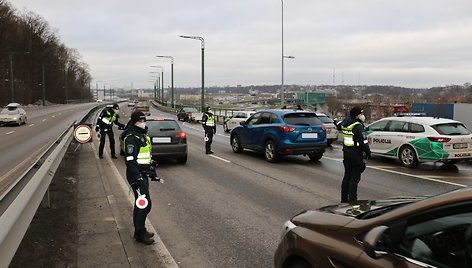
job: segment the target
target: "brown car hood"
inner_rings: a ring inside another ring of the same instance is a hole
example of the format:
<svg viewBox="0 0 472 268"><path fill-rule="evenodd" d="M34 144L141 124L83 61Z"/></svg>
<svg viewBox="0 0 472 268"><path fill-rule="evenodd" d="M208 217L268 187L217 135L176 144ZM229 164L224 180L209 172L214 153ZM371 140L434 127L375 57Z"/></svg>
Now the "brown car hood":
<svg viewBox="0 0 472 268"><path fill-rule="evenodd" d="M354 217L367 212L384 207L404 204L419 201L425 199L426 195L421 197L396 197L380 200L361 200L351 203L342 203L323 207L317 210L303 212L292 219L293 223L298 226L304 226L310 228L317 226L318 227L323 226L324 228L335 229L339 229L354 220Z"/></svg>

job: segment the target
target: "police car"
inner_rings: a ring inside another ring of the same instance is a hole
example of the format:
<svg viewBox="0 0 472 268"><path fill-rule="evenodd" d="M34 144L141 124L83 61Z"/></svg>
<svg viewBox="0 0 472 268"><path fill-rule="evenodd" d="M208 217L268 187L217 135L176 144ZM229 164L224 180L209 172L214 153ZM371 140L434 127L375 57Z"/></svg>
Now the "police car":
<svg viewBox="0 0 472 268"><path fill-rule="evenodd" d="M390 117L379 120L367 126L365 132L373 155L394 158L398 158L403 166L410 167L414 167L420 162L438 161L448 163L455 163L462 160L472 159L472 134L461 122L449 119L429 117L417 117L410 116L406 117Z"/></svg>

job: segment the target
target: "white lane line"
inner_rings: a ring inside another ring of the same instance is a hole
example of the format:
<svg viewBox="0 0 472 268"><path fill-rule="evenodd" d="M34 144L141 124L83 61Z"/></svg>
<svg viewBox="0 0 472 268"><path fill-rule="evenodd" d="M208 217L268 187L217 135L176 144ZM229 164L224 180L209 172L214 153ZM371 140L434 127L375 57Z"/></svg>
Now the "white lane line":
<svg viewBox="0 0 472 268"><path fill-rule="evenodd" d="M203 129L194 127L185 122L183 123L181 123L185 126L192 129L200 132L204 132L204 130ZM218 134L214 134L216 135L229 138L229 136L227 135L216 133Z"/></svg>
<svg viewBox="0 0 472 268"><path fill-rule="evenodd" d="M48 119L43 119L42 122L44 122Z"/></svg>
<svg viewBox="0 0 472 268"><path fill-rule="evenodd" d="M231 161L225 159L214 155L208 155L216 159L223 161L227 163L231 163Z"/></svg>
<svg viewBox="0 0 472 268"><path fill-rule="evenodd" d="M151 245L163 260L166 268L179 268L175 260L168 250L152 224L147 217L146 219L146 227L150 229L150 231L154 233L154 237L155 243ZM118 170L116 166L108 155L104 159L108 165L111 169L117 179L116 181L123 192L128 196L128 200L132 207L134 204L134 196L129 194L130 189L129 185L124 181L126 181ZM98 162L98 154L96 149L93 143L90 143L96 159ZM114 196L107 196L107 199L114 198Z"/></svg>
<svg viewBox="0 0 472 268"><path fill-rule="evenodd" d="M36 125L34 124L30 124L29 127Z"/></svg>
<svg viewBox="0 0 472 268"><path fill-rule="evenodd" d="M55 118L55 115L50 116L53 118Z"/></svg>
<svg viewBox="0 0 472 268"><path fill-rule="evenodd" d="M8 135L14 133L16 131L9 131L11 132L7 132L6 135Z"/></svg>
<svg viewBox="0 0 472 268"><path fill-rule="evenodd" d="M464 188L469 187L466 185L444 181L436 179L431 178L426 176L416 175L386 169L378 167L372 166L367 165L367 168L369 168L386 172L388 172L400 175L417 178L425 180L437 182L447 184ZM343 161L342 159L326 157L324 155L322 159L334 160L333 161L341 162Z"/></svg>

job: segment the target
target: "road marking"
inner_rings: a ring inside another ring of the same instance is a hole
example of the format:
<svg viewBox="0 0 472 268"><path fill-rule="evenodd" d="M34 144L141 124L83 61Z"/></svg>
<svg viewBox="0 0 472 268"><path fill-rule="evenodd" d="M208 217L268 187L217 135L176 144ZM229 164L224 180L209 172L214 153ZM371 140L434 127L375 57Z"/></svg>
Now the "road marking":
<svg viewBox="0 0 472 268"><path fill-rule="evenodd" d="M36 125L34 124L30 124L29 127Z"/></svg>
<svg viewBox="0 0 472 268"><path fill-rule="evenodd" d="M231 161L225 159L214 155L208 155L216 159L223 161L227 163L231 163Z"/></svg>
<svg viewBox="0 0 472 268"><path fill-rule="evenodd" d="M42 122L44 122L48 119L43 119Z"/></svg>
<svg viewBox="0 0 472 268"><path fill-rule="evenodd" d="M55 115L50 116L53 118L55 118Z"/></svg>
<svg viewBox="0 0 472 268"><path fill-rule="evenodd" d="M6 135L8 135L14 133L16 131L9 131L11 132L7 132Z"/></svg>
<svg viewBox="0 0 472 268"><path fill-rule="evenodd" d="M432 181L447 184L464 188L469 187L466 185L444 181L436 179L431 178L426 176L416 175L406 173L397 171L390 170L379 167L371 166L367 165L367 168L369 168L392 173L400 175L412 177L430 181ZM333 160L334 161L340 162L344 161L342 159L327 157L323 156L323 159Z"/></svg>
<svg viewBox="0 0 472 268"><path fill-rule="evenodd" d="M155 243L151 245L158 254L162 258L166 268L179 268L175 260L168 250L155 229L148 219L146 217L146 227L149 227L150 231L155 234L153 238L155 241ZM115 165L111 159L107 154L104 160L111 169L118 181L119 185L124 193L128 196L128 200L133 207L134 205L134 195L129 194L130 188L131 187L127 184ZM98 154L94 144L90 143L97 162L102 160L98 160ZM111 207L114 202L110 202L110 198L112 198L115 196L107 196L107 200L108 198Z"/></svg>
<svg viewBox="0 0 472 268"><path fill-rule="evenodd" d="M185 122L183 122L183 125L187 127L200 132L204 132L204 130L199 128L194 127ZM229 136L228 135L218 134L218 133L214 135L216 135L229 138Z"/></svg>

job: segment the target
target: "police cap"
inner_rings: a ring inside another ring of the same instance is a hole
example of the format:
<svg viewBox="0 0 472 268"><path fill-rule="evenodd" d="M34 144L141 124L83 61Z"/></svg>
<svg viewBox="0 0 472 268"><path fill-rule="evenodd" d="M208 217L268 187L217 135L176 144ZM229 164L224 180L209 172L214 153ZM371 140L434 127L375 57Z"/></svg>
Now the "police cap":
<svg viewBox="0 0 472 268"><path fill-rule="evenodd" d="M134 124L140 120L146 120L146 117L144 113L140 111L136 111L131 114L131 123Z"/></svg>

